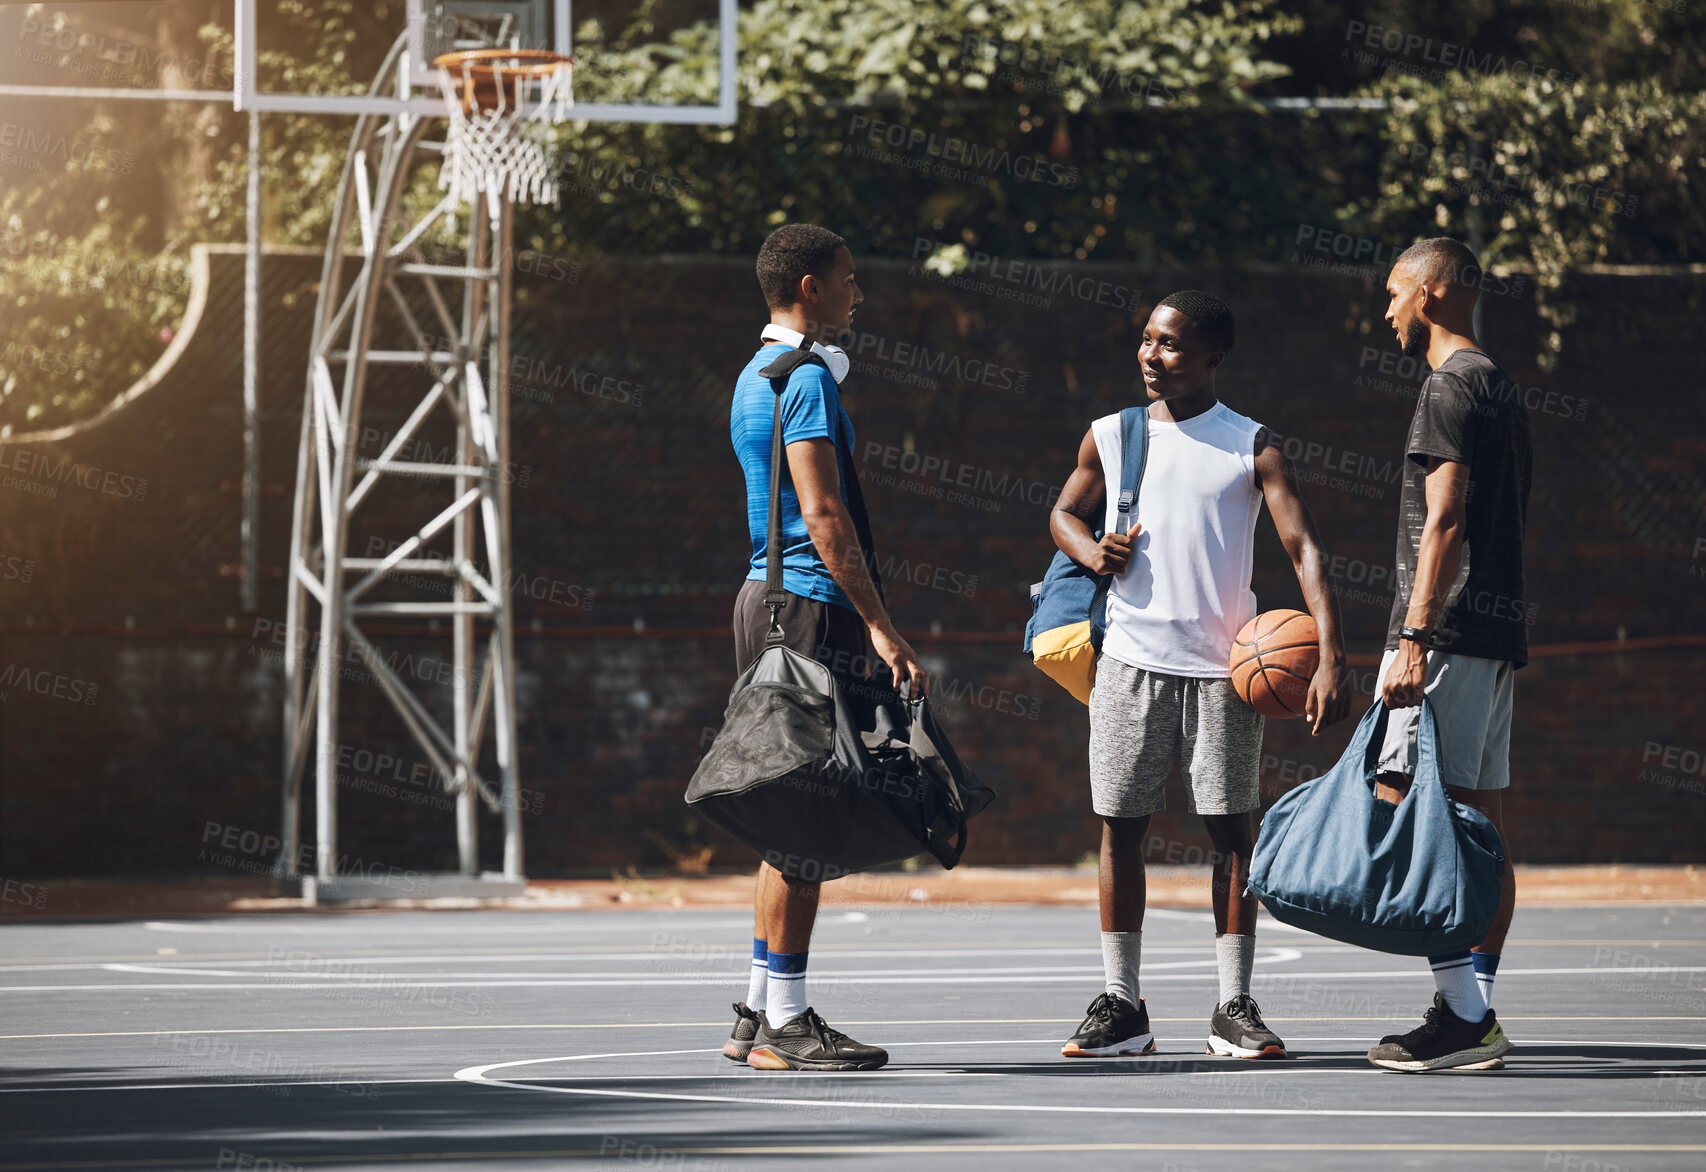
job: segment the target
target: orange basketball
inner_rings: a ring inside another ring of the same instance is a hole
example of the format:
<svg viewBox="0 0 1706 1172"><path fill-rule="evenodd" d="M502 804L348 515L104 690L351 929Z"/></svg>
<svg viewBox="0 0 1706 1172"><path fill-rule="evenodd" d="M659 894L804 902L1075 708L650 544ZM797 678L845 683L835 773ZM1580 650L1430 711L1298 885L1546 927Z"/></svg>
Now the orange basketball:
<svg viewBox="0 0 1706 1172"><path fill-rule="evenodd" d="M1310 614L1294 610L1277 610L1261 613L1244 626L1234 641L1229 664L1233 685L1239 696L1266 717L1287 718L1303 716L1310 682L1320 664L1317 628Z"/></svg>

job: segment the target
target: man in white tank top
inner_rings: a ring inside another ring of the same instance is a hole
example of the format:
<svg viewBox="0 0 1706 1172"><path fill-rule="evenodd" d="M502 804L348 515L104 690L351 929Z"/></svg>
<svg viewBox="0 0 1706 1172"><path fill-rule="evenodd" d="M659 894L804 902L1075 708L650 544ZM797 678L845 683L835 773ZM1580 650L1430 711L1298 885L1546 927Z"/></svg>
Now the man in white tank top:
<svg viewBox="0 0 1706 1172"><path fill-rule="evenodd" d="M1344 718L1349 709L1339 619L1318 537L1281 449L1262 426L1218 402L1214 374L1234 341L1232 314L1220 298L1187 290L1161 300L1147 322L1138 356L1150 402L1148 452L1131 533L1121 536L1107 485L1121 483L1122 439L1117 413L1094 421L1050 519L1058 548L1097 573L1115 575L1108 594L1107 630L1090 699L1090 764L1093 807L1104 820L1098 878L1106 988L1062 1053L1070 1058L1147 1054L1156 1051L1138 975L1145 897L1144 844L1152 813L1164 807L1164 781L1175 759L1187 784L1187 809L1202 815L1214 848L1212 901L1220 989L1207 1040L1207 1052L1246 1058L1287 1056L1284 1044L1265 1024L1250 992L1257 901L1243 893L1255 837L1253 812L1258 810L1262 717L1235 695L1228 665L1234 636L1258 611L1250 586L1255 522L1265 501L1318 629L1322 665L1310 685L1305 712L1314 733Z"/></svg>

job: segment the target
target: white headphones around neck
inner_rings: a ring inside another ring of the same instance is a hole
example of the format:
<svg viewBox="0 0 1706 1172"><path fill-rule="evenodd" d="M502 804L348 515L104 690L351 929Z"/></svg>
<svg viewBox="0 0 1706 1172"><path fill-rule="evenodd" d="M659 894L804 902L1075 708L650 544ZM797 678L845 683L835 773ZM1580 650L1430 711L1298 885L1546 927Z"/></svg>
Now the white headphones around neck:
<svg viewBox="0 0 1706 1172"><path fill-rule="evenodd" d="M836 383L841 384L850 370L850 359L841 347L814 342L811 347L812 351L823 359ZM788 328L772 323L766 326L761 333L761 340L780 342L798 348L805 335Z"/></svg>

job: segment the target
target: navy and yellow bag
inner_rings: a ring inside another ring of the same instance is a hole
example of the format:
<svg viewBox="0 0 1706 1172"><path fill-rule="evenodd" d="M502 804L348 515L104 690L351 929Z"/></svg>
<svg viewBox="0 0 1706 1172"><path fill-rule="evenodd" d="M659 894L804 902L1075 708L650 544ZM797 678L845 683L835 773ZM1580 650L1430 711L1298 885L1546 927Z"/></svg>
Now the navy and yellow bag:
<svg viewBox="0 0 1706 1172"><path fill-rule="evenodd" d="M1024 649L1031 654L1037 667L1087 705L1097 656L1106 630L1106 596L1112 575L1100 575L1072 559L1063 551L1057 551L1042 581L1031 586L1032 615L1026 627ZM1131 407L1120 412L1123 447L1117 517L1118 533L1128 533L1147 457L1148 415L1145 407ZM1099 541L1105 530L1096 528L1093 535Z"/></svg>

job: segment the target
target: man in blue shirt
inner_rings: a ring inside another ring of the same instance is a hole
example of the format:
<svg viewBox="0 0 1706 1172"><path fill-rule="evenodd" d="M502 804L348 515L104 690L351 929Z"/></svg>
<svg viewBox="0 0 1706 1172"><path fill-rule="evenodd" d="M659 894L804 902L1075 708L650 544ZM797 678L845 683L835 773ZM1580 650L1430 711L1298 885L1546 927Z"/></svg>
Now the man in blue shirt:
<svg viewBox="0 0 1706 1172"><path fill-rule="evenodd" d="M929 682L916 654L894 627L864 555L846 487L852 476L853 426L841 403L838 385L848 372L848 358L828 342L850 328L855 308L864 300L844 238L820 227L793 223L771 233L758 252L757 275L771 315L757 352L738 377L731 409L731 439L745 476L752 561L733 613L737 673L745 670L763 649L771 615L764 605L769 492L776 393L759 371L808 339L823 363L802 363L792 372L781 400L785 464L781 490L783 584L788 598L779 615L787 647L818 659L840 674L863 677L877 659L922 695ZM804 969L821 885L782 873L764 861L757 876L752 964L747 1000L734 1005L737 1023L722 1053L755 1068L774 1070L861 1070L882 1067L887 1052L858 1043L825 1023L806 1002Z"/></svg>

